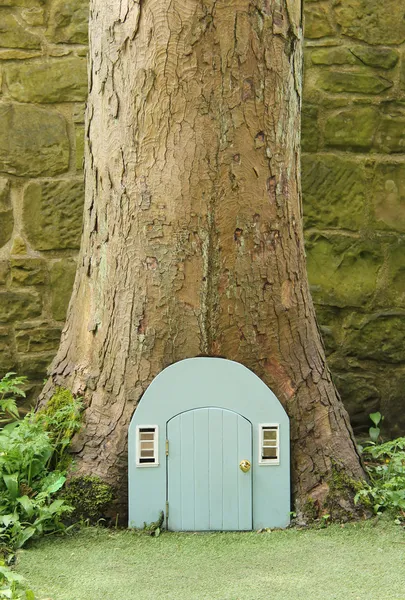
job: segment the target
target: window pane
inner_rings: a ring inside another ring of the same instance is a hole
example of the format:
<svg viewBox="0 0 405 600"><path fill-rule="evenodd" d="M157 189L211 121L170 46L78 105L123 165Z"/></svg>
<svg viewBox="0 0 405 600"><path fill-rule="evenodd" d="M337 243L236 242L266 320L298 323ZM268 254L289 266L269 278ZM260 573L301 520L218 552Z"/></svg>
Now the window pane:
<svg viewBox="0 0 405 600"><path fill-rule="evenodd" d="M264 429L263 433L264 435L264 440L277 440L277 430L273 429Z"/></svg>
<svg viewBox="0 0 405 600"><path fill-rule="evenodd" d="M152 433L140 431L140 439L143 440L152 440L154 439L154 435L153 431Z"/></svg>
<svg viewBox="0 0 405 600"><path fill-rule="evenodd" d="M142 441L141 443L141 447L144 448L151 448L153 451L154 444L155 446L154 442L146 442Z"/></svg>
<svg viewBox="0 0 405 600"><path fill-rule="evenodd" d="M275 447L264 447L262 450L262 458L265 459L277 459L277 448Z"/></svg>
<svg viewBox="0 0 405 600"><path fill-rule="evenodd" d="M147 450L141 449L141 456L144 457L153 457L154 453L154 451L152 450Z"/></svg>
<svg viewBox="0 0 405 600"><path fill-rule="evenodd" d="M268 440L263 443L263 447L276 447L277 445L277 441L275 440Z"/></svg>

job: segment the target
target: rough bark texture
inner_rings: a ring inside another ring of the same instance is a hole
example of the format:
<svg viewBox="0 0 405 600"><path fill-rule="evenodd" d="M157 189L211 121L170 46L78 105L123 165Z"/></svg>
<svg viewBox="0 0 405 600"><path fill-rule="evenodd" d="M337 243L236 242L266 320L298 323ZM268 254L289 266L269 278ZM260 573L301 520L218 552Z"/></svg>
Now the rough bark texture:
<svg viewBox="0 0 405 600"><path fill-rule="evenodd" d="M301 3L297 0L92 0L90 24L90 92L87 113L86 190L84 233L76 281L61 344L44 397L57 385L64 385L87 399L86 426L76 445L79 471L95 473L117 486L125 506L127 428L136 405L149 383L164 367L181 359L201 355L220 356L241 362L254 371L276 393L291 418L295 498L302 503L309 497L324 499L334 462L343 464L350 477L362 476L348 418L332 383L316 323L306 277L299 171L301 82Z"/></svg>

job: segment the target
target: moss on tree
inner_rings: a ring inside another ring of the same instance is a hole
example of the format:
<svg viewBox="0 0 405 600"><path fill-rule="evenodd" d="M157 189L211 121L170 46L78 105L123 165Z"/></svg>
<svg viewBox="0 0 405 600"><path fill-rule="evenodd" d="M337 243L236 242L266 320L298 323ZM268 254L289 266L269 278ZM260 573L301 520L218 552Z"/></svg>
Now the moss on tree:
<svg viewBox="0 0 405 600"><path fill-rule="evenodd" d="M97 476L78 476L70 480L63 494L64 500L69 504L74 507L73 518L78 520L85 521L91 524L97 523L101 519L107 519L108 510L114 499L114 491L112 487Z"/></svg>

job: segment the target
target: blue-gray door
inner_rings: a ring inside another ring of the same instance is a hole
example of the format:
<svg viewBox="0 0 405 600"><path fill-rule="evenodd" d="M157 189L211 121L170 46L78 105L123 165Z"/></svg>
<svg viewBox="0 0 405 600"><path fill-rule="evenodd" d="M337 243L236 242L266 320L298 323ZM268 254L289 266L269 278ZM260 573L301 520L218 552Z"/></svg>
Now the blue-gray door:
<svg viewBox="0 0 405 600"><path fill-rule="evenodd" d="M167 459L167 475L168 529L180 531L233 530L252 530L252 469L244 472L240 467L241 460L252 462L252 424L246 419L233 411L217 408L201 408L181 413L167 422L167 436L169 443L169 451Z"/></svg>

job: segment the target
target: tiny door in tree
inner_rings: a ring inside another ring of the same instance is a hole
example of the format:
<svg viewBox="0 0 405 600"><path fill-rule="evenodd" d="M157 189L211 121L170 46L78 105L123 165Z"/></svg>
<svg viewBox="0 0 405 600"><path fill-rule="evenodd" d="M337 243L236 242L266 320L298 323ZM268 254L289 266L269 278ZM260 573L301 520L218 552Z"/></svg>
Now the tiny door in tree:
<svg viewBox="0 0 405 600"><path fill-rule="evenodd" d="M168 529L177 531L238 530L252 530L252 471L250 467L252 460L252 425L247 419L232 411L219 408L209 407L191 410L182 413L169 420L167 424L168 453L167 460Z"/></svg>

